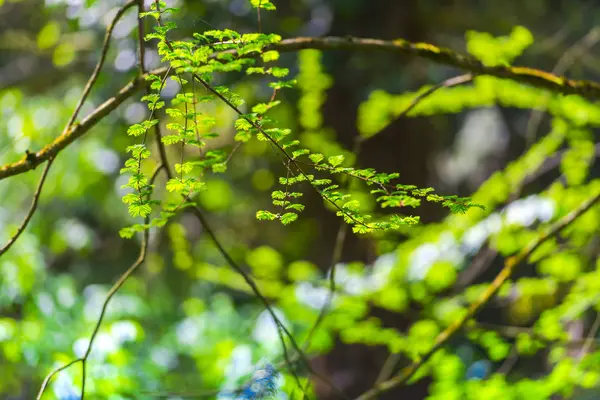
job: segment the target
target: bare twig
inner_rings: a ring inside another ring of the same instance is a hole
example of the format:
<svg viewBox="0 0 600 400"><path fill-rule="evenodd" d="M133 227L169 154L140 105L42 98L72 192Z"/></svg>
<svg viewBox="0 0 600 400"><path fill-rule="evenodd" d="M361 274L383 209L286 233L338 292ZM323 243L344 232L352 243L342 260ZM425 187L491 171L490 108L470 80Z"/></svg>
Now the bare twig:
<svg viewBox="0 0 600 400"><path fill-rule="evenodd" d="M357 398L357 400L365 400L374 398L380 394L405 383L440 349L458 332L462 329L466 322L475 316L493 297L505 281L511 277L516 267L522 262L545 241L558 234L593 206L600 200L599 192L584 202L577 208L551 225L547 231L531 242L516 255L507 259L503 268L487 288L474 303L472 303L465 314L454 322L438 335L432 348L421 356L397 375L375 386Z"/></svg>
<svg viewBox="0 0 600 400"><path fill-rule="evenodd" d="M45 377L36 400L40 400L51 379L59 372L78 362L82 362L82 379L81 396L80 400L83 400L85 395L86 375L86 364L92 349L93 343L96 337L106 313L107 308L109 303L112 298L128 279L143 263L146 256L148 244L149 231L146 229L143 233L139 256L136 260L118 279L108 292L102 306L100 314L97 320L90 338L88 346L83 357L73 360L65 365L54 370ZM160 163L151 175L149 182L152 184L164 166ZM148 222L146 218L146 223Z"/></svg>
<svg viewBox="0 0 600 400"><path fill-rule="evenodd" d="M447 88L463 84L472 81L474 75L469 73L470 74L466 74L450 78L438 84L433 86L424 92L415 97L409 105L398 117L402 117L406 115L417 105L427 97L434 93L438 90L442 88Z"/></svg>
<svg viewBox="0 0 600 400"><path fill-rule="evenodd" d="M600 40L600 28L596 27L592 29L582 38L567 50L558 61L552 72L553 74L562 75L581 57ZM527 125L525 137L528 145L530 145L534 142L537 131L542 119L544 111L547 107L549 96L545 96L540 107L542 107L531 111Z"/></svg>
<svg viewBox="0 0 600 400"><path fill-rule="evenodd" d="M78 362L80 362L83 360L80 358L72 360L68 363L57 368L52 371L47 375L42 383L40 390L37 395L36 400L40 400L48 385L50 381L55 375L64 370L68 368Z"/></svg>
<svg viewBox="0 0 600 400"><path fill-rule="evenodd" d="M497 255L497 251L486 244L476 255L471 262L468 267L463 270L459 275L453 288L453 292L456 293L464 289L479 276L482 272L486 270Z"/></svg>
<svg viewBox="0 0 600 400"><path fill-rule="evenodd" d="M41 176L36 190L34 194L32 202L29 210L26 216L23 220L17 231L1 249L0 247L0 256L10 249L10 248L16 241L23 232L36 211L40 195L47 176L53 162L53 159L50 159L47 164Z"/></svg>
<svg viewBox="0 0 600 400"><path fill-rule="evenodd" d="M474 75L470 74L465 74L459 76L453 77L433 86L415 97L407 107L399 114L397 118L401 118L405 116L421 102L428 97L440 89L451 87L466 83L472 81ZM401 357L400 354L390 353L386 359L376 379L376 384L387 380L393 373L396 365L399 361ZM368 140L368 137L361 140L364 141Z"/></svg>
<svg viewBox="0 0 600 400"><path fill-rule="evenodd" d="M336 290L335 278L336 274L336 266L341 260L343 248L348 231L348 224L341 222L337 234L332 256L329 278L329 291L328 296L315 321L308 335L304 346L304 350L307 350L317 329L322 322L330 307ZM352 152L357 160L361 151L364 140L362 136L357 136L354 141ZM344 175L344 181L348 181L348 176Z"/></svg>
<svg viewBox="0 0 600 400"><path fill-rule="evenodd" d="M496 371L497 374L502 374L507 375L513 368L516 364L519 358L519 353L516 344L512 346L510 351L508 355L504 360L500 366Z"/></svg>
<svg viewBox="0 0 600 400"><path fill-rule="evenodd" d="M138 66L139 70L142 75L146 72L145 65L145 57L144 34L144 22L140 14L144 12L144 0L137 0L138 10Z"/></svg>
<svg viewBox="0 0 600 400"><path fill-rule="evenodd" d="M258 6L257 9L258 30L259 33L262 33L262 29L261 14L261 6L262 0L259 0Z"/></svg>
<svg viewBox="0 0 600 400"><path fill-rule="evenodd" d="M472 82L474 75L470 73L453 77L446 80L429 88L425 91L417 95L411 102L396 118L397 119L404 117L412 110L421 102L425 99L433 94L437 91L442 88L448 88L460 85L465 83ZM376 136L376 134L366 137L361 140L366 141L370 138Z"/></svg>
<svg viewBox="0 0 600 400"><path fill-rule="evenodd" d="M401 353L390 353L386 359L375 381L375 386L385 381L390 378L393 374L396 367L401 358Z"/></svg>
<svg viewBox="0 0 600 400"><path fill-rule="evenodd" d="M138 0L130 0L118 10L113 19L107 28L102 47L100 58L92 74L87 82L81 97L78 102L73 113L70 118L63 132L64 135L73 124L98 77L106 58L110 44L112 33L117 23L127 10L136 4Z"/></svg>
<svg viewBox="0 0 600 400"><path fill-rule="evenodd" d="M92 349L93 343L99 330L106 313L107 308L109 303L112 298L128 279L144 261L147 253L149 230L144 230L141 246L140 253L137 259L119 278L116 283L112 286L107 295L101 309L100 315L96 323L89 342L87 350L81 360L84 366L84 374L82 377L82 385L81 400L84 400L86 379L85 370L85 365L88 359Z"/></svg>
<svg viewBox="0 0 600 400"><path fill-rule="evenodd" d="M86 377L85 370L86 364L92 349L93 343L99 330L106 313L106 310L111 299L138 267L143 263L145 259L148 241L148 230L144 230L140 253L136 261L130 266L128 270L124 272L109 291L101 309L100 315L96 322L86 351L83 357L73 360L67 364L52 371L44 380L37 397L38 400L40 399L52 378L59 372L78 362L82 362L82 372L83 370L81 393L81 400L84 400L85 391Z"/></svg>
<svg viewBox="0 0 600 400"><path fill-rule="evenodd" d="M600 327L600 313L597 313L596 317L584 343L584 344L579 353L577 358L580 359L584 357L596 340L596 335Z"/></svg>

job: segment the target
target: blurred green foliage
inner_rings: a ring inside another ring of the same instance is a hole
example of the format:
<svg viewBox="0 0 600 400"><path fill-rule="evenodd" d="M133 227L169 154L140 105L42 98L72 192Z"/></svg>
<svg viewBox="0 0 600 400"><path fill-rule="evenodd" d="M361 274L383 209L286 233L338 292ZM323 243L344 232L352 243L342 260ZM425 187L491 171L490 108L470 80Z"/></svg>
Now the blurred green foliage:
<svg viewBox="0 0 600 400"><path fill-rule="evenodd" d="M518 253L553 222L571 212L600 187L595 169L595 130L600 124L599 104L576 95L566 96L487 76L476 76L471 84L441 89L420 101L407 117L439 116L492 107L532 110L547 108L552 127L518 157L488 177L468 199L442 196L400 181L396 174L357 167L359 158L327 123L322 110L336 77L329 75L320 50L301 50L290 62L274 50L261 52L281 36L199 28L183 41L173 39L174 51L166 46L165 35L180 37L168 23L149 35L148 53L173 64L173 79L151 78L154 92L128 102L57 156L32 223L0 261L0 394L17 398L32 397L49 370L83 355L110 285L134 260L139 250L138 232L151 229L146 263L113 297L89 358L86 385L87 398L154 398L159 393L209 392L208 397L244 385L261 358L280 366L284 358L276 326L243 278L229 266L188 208L196 204L206 212L222 243L233 258L247 267L260 289L301 346L311 338L307 351L311 357L326 356L342 345L357 344L399 355L403 361L415 361L435 344L436 336L465 313L496 273L461 288L459 279L487 248L502 258ZM501 309L493 323L474 320L420 369L411 384L428 377L428 399L548 399L554 396L597 396L600 372L594 322L600 309L600 266L597 241L600 210L596 205L558 236L539 247L516 277L505 284L491 306ZM0 164L9 163L53 140L73 111L86 78L78 75L66 78L49 90L37 92L15 86L0 89ZM310 333L329 294L331 266L315 264L306 254L323 239L305 210L316 203L355 228L362 240L394 248L368 262L336 263L335 291L329 311L315 331ZM393 93L375 88L360 106L354 124L363 141L379 135L430 85L413 92ZM471 31L466 34L466 49L487 65L508 65L534 44L532 33L518 26L506 37ZM10 240L24 214L41 171L22 174L0 184L0 244ZM52 65L65 69L84 58L70 37L84 24L79 20L64 21L51 17L34 34L38 51L51 51ZM43 398L65 399L78 392L82 371L74 366L59 373ZM441 203L454 212L437 223L424 224L404 210L422 202ZM521 191L549 159L558 157L561 178L526 196ZM174 176L147 180L159 163L151 132L159 124ZM128 80L105 71L82 116ZM302 388L288 370L281 365L280 398L301 391L308 382L308 371L300 369ZM108 52L116 68L131 55L135 23L122 31L124 49ZM243 111L242 117L200 87L191 72L213 80L217 92ZM262 54L257 64L247 58L209 59L210 49ZM388 325L380 309L411 321L404 331ZM588 338L573 338L571 327L579 321L591 330ZM248 5L270 12L279 2L253 0ZM292 160L302 160L310 173L289 172ZM60 5L46 5L48 13L64 12ZM315 187L319 193L316 201L304 201ZM373 187L392 185L392 191L372 192ZM277 153L277 145L288 151L290 160ZM178 22L178 13L163 17L169 22ZM88 1L85 7L101 7L99 1ZM509 368L515 356L524 362ZM483 374L472 371L486 362ZM510 330L495 322L508 320ZM282 221L276 225L255 219Z"/></svg>

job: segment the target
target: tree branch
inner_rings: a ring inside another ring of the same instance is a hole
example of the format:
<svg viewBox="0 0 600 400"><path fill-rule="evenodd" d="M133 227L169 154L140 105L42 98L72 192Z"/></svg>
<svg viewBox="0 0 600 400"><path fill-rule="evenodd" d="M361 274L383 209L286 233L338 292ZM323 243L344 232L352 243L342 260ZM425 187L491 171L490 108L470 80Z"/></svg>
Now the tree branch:
<svg viewBox="0 0 600 400"><path fill-rule="evenodd" d="M284 40L265 49L268 50L277 50L281 52L294 52L305 49L372 51L376 50L417 56L428 59L438 63L452 66L468 71L476 75L488 75L511 80L563 94L577 94L590 99L600 98L600 83L582 80L572 80L533 68L513 66L486 66L474 57L426 43L413 43L400 39L392 41L364 38L344 37L327 37L321 38L299 37ZM137 77L83 120L80 125L76 125L65 132L58 138L35 154L32 160L24 158L17 162L0 167L0 179L26 172L52 157L90 129L98 122L143 86L144 82L143 77ZM168 70L163 67L150 72L155 75L162 76Z"/></svg>
<svg viewBox="0 0 600 400"><path fill-rule="evenodd" d="M107 100L82 120L79 124L75 124L50 143L37 152L24 157L20 160L0 167L0 180L29 171L36 168L40 164L54 157L61 151L77 139L85 134L99 122L140 89L146 85L145 77L150 74L161 76L167 72L167 68L160 68L132 80L115 95Z"/></svg>
<svg viewBox="0 0 600 400"><path fill-rule="evenodd" d="M600 192L585 201L576 209L551 225L549 229L531 242L516 255L511 257L506 260L503 268L490 285L468 309L466 313L438 335L432 348L395 376L374 386L374 387L360 396L355 400L365 400L375 398L380 394L407 382L422 366L458 332L462 329L466 322L472 318L490 301L506 280L510 278L518 265L529 257L542 243L558 234L593 206L600 201Z"/></svg>
<svg viewBox="0 0 600 400"><path fill-rule="evenodd" d="M376 39L347 37L325 37L321 38L300 37L284 40L267 48L285 52L291 52L305 49L338 50L356 50L369 51L376 50L416 56L428 59L437 63L456 67L462 70L469 71L476 75L488 75L511 80L563 94L577 94L590 99L600 98L600 83L586 80L573 80L534 68L515 66L487 66L473 56L462 54L453 50L436 46L428 43L415 43L400 39L389 41Z"/></svg>

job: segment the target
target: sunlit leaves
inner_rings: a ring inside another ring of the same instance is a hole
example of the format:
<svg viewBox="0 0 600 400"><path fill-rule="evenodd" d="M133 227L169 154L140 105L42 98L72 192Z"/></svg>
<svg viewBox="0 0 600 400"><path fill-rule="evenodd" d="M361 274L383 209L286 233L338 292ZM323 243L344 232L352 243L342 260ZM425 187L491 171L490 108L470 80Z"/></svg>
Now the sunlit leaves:
<svg viewBox="0 0 600 400"><path fill-rule="evenodd" d="M274 220L278 218L279 217L275 214L268 211L267 211L261 210L263 211L257 211L256 216L257 220Z"/></svg>
<svg viewBox="0 0 600 400"><path fill-rule="evenodd" d="M484 64L492 66L501 64L506 65L521 54L525 49L533 43L533 36L529 30L521 26L517 26L511 31L510 36L495 38L487 33L468 31L466 35L467 43L467 50L481 60Z"/></svg>
<svg viewBox="0 0 600 400"><path fill-rule="evenodd" d="M138 217L136 216L146 217L149 215L152 210L149 204L147 203L141 202L137 202L132 204L128 207L129 212L132 217Z"/></svg>
<svg viewBox="0 0 600 400"><path fill-rule="evenodd" d="M269 0L250 0L251 5L255 8L261 8L266 10L271 11L276 9L275 5Z"/></svg>
<svg viewBox="0 0 600 400"><path fill-rule="evenodd" d="M142 101L146 101L148 103L148 107L150 111L153 111L160 108L164 107L165 103L164 101L160 100L160 97L158 93L152 93L141 98Z"/></svg>
<svg viewBox="0 0 600 400"><path fill-rule="evenodd" d="M310 154L309 157L311 161L315 164L319 164L323 159L325 157L321 154L317 153L315 154Z"/></svg>
<svg viewBox="0 0 600 400"><path fill-rule="evenodd" d="M158 123L158 122L157 118L153 120L143 121L142 123L138 124L134 124L129 127L127 131L127 134L131 136L139 136L147 132L147 130Z"/></svg>
<svg viewBox="0 0 600 400"><path fill-rule="evenodd" d="M594 143L590 140L572 140L570 147L565 153L562 159L560 168L562 173L564 174L569 184L576 185L582 184L587 176L591 163L594 159L596 149Z"/></svg>
<svg viewBox="0 0 600 400"><path fill-rule="evenodd" d="M298 215L296 213L290 212L288 212L280 216L281 221L283 225L287 225L298 219Z"/></svg>

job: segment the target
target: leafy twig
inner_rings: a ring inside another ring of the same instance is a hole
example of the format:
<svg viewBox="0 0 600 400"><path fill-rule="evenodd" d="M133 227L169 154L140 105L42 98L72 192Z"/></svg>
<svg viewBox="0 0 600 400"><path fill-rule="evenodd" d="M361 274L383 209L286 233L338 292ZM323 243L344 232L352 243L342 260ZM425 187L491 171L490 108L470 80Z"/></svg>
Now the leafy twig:
<svg viewBox="0 0 600 400"><path fill-rule="evenodd" d="M291 360L288 355L283 334L288 338L308 370L316 376L323 380L345 398L348 398L341 390L337 389L333 383L328 379L315 373L312 368L308 359L296 342L293 336L277 316L267 300L262 293L250 275L233 260L216 239L216 235L207 231L227 261L243 278L265 307L278 328L278 332L287 364L291 366ZM238 108L197 74L192 74L193 78L197 80L210 92L216 96L239 115L244 115ZM248 118L244 118L267 137L293 162L292 158L286 153L284 149L259 126ZM197 206L191 209L206 229L205 219L203 214ZM159 14L156 22L161 26L159 1L155 0L156 9ZM165 43L171 52L174 50L172 45L169 40L165 37ZM298 385L301 387L298 376L292 371L292 373L297 381Z"/></svg>
<svg viewBox="0 0 600 400"><path fill-rule="evenodd" d="M154 124L155 137L161 162L164 167L168 179L171 179L173 176L167 156L165 147L162 141L162 136L160 128L160 123ZM144 62L145 58L144 35L143 19L138 16L138 40L140 64L139 66L142 77L146 75L146 71ZM139 14L144 13L144 0L138 0L138 10ZM149 86L146 86L147 94L151 94L151 90ZM169 72L170 66L165 75L165 79ZM153 74L152 70L149 74Z"/></svg>
<svg viewBox="0 0 600 400"><path fill-rule="evenodd" d="M474 75L470 73L450 78L444 81L429 88L425 91L417 95L411 102L396 118L397 119L404 117L412 110L422 101L426 98L433 94L437 91L442 88L448 88L460 85L465 83L472 82ZM362 139L364 142L377 135L375 134L369 136Z"/></svg>

